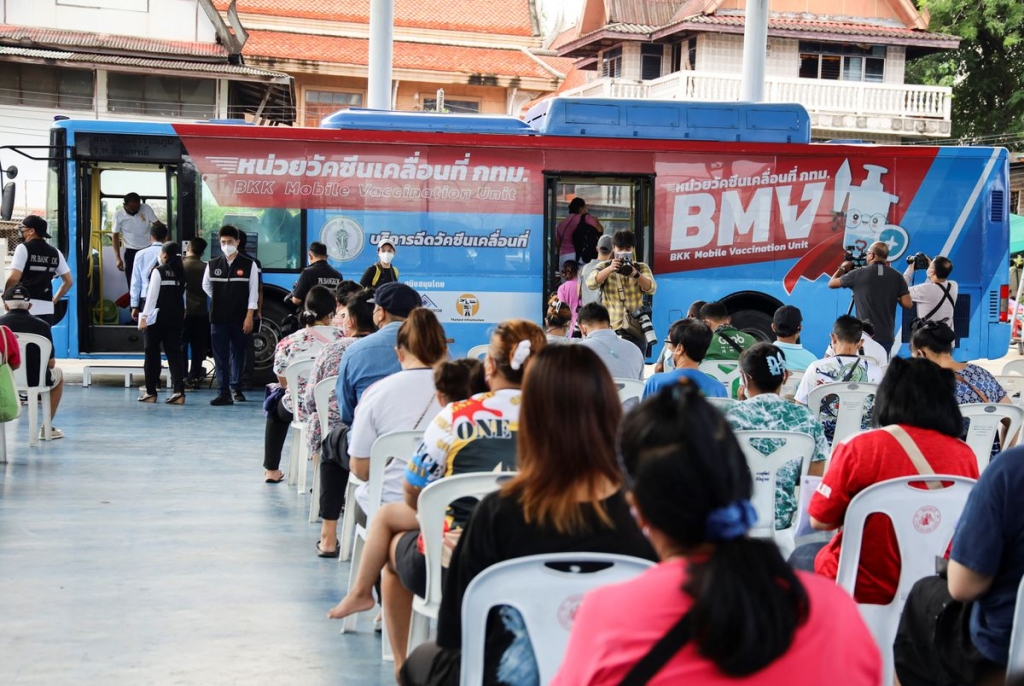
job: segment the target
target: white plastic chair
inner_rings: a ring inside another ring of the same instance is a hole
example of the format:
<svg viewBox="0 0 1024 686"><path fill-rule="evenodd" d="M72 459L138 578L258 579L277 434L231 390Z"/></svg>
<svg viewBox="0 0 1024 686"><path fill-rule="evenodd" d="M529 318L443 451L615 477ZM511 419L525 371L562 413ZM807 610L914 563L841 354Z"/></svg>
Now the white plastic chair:
<svg viewBox="0 0 1024 686"><path fill-rule="evenodd" d="M487 354L489 347L489 343L472 347L467 353L466 357L472 359L477 359L482 361Z"/></svg>
<svg viewBox="0 0 1024 686"><path fill-rule="evenodd" d="M424 545L424 553L426 568L426 580L425 597L416 596L413 601L413 611L408 644L408 653L428 638L430 621L436 620L442 595L441 564L446 514L451 503L462 498L480 498L496 490L514 476L515 472L482 472L460 474L440 479L430 484L420 492L417 503L417 519L420 523L420 530Z"/></svg>
<svg viewBox="0 0 1024 686"><path fill-rule="evenodd" d="M1010 375L1014 374L1019 375L1024 375L1024 359L1016 359L1008 362L1004 365L1000 373L1002 375Z"/></svg>
<svg viewBox="0 0 1024 686"><path fill-rule="evenodd" d="M645 382L636 379L618 378L614 378L613 380L617 388L619 398L623 405L632 400L638 403L643 397Z"/></svg>
<svg viewBox="0 0 1024 686"><path fill-rule="evenodd" d="M356 576L355 570L359 567L367 531L381 503L383 491L383 475L388 458L399 456L405 459L412 455L422 439L423 431L399 431L386 434L377 438L371 448L369 459L369 477L367 481L369 489L368 508L366 512L366 526L356 524L348 586L349 593ZM382 622L382 660L392 661L393 657L388 639L386 623ZM358 614L352 614L344 619L341 633L355 630ZM353 492L353 501L346 501L346 511L353 511L356 505Z"/></svg>
<svg viewBox="0 0 1024 686"><path fill-rule="evenodd" d="M775 530L776 481L778 470L793 460L800 460L801 466L796 486L799 487L803 477L807 475L816 442L810 435L798 432L766 430L734 431L736 438L744 454L753 479L753 496L751 501L757 513L759 523L750 530L750 537L774 539L786 559L793 550L797 517L795 512L791 526L783 530ZM756 445L768 441L783 441L770 455L765 455Z"/></svg>
<svg viewBox="0 0 1024 686"><path fill-rule="evenodd" d="M994 375L995 379L1006 392L1014 404L1020 406L1024 397L1024 376L1016 374L1009 374L1007 375Z"/></svg>
<svg viewBox="0 0 1024 686"><path fill-rule="evenodd" d="M944 555L975 480L958 476L938 475L923 480L921 474L884 481L869 487L854 497L850 503L843 522L843 535L836 583L853 595L859 566L865 523L871 514L880 513L888 516L894 529L901 560L900 576L895 597L889 605L858 605L861 614L872 633L883 656L884 685L893 684L893 642L905 601L913 585L920 579L935 574L935 557ZM923 481L940 481L952 484L935 490L910 486L915 483L920 486Z"/></svg>
<svg viewBox="0 0 1024 686"><path fill-rule="evenodd" d="M541 685L550 683L562 662L576 610L586 593L598 587L635 578L653 565L650 561L626 556L600 553L559 553L511 559L488 567L475 577L466 590L462 605L461 686L480 686L484 677L484 654L487 616L493 606L512 606L522 615L537 661Z"/></svg>
<svg viewBox="0 0 1024 686"><path fill-rule="evenodd" d="M814 416L819 417L822 400L829 395L837 395L839 399L839 406L835 429L830 449L832 449L846 438L861 431L864 406L869 396L875 396L879 384L867 383L843 382L821 384L813 389L807 395L807 406Z"/></svg>
<svg viewBox="0 0 1024 686"><path fill-rule="evenodd" d="M307 450L305 436L306 422L301 413L299 400L300 396L300 387L304 385L310 374L314 361L313 359L302 359L291 363L285 370L285 376L287 384L286 392L288 393L292 407L293 417L290 427L291 433L290 462L288 480L289 485L298 483L297 492L301 495L305 493L307 472L306 466Z"/></svg>
<svg viewBox="0 0 1024 686"><path fill-rule="evenodd" d="M966 442L978 458L979 472L989 465L993 443L998 437L1004 419L1008 421L1005 444L1000 442L1003 448L1009 447L1010 443L1016 436L1024 420L1024 408L1009 403L970 403L960 405L961 414L969 421Z"/></svg>
<svg viewBox="0 0 1024 686"><path fill-rule="evenodd" d="M326 437L329 430L329 407L335 392L336 383L338 377L334 375L320 380L314 388L314 402L319 421L321 438ZM319 451L313 456L313 473L309 519L309 523L316 523L319 519ZM342 529L342 537L347 534L351 537L354 533L354 520L352 531L348 532Z"/></svg>
<svg viewBox="0 0 1024 686"><path fill-rule="evenodd" d="M729 408L740 401L731 398L723 397L706 397L705 400L724 414L728 411Z"/></svg>
<svg viewBox="0 0 1024 686"><path fill-rule="evenodd" d="M1024 675L1024 579L1022 579L1017 596L1009 646L1009 657L1007 665L1007 677Z"/></svg>
<svg viewBox="0 0 1024 686"><path fill-rule="evenodd" d="M52 351L52 343L43 336L25 333L15 333L20 348L22 363L18 369L13 370L15 385L18 391L27 393L29 445L35 447L37 440L37 411L41 403L42 409L43 440L52 441L52 422L50 404L50 388L46 384L46 372ZM38 380L39 386L29 386L27 372L28 346L38 346L39 355Z"/></svg>
<svg viewBox="0 0 1024 686"><path fill-rule="evenodd" d="M793 401L795 397L795 394L804 375L804 371L791 371L787 380L782 386L780 390L780 396L789 401Z"/></svg>
<svg viewBox="0 0 1024 686"><path fill-rule="evenodd" d="M725 386L730 398L737 398L739 388L742 382L740 374L739 362L732 360L706 360L699 363L698 370L718 380Z"/></svg>

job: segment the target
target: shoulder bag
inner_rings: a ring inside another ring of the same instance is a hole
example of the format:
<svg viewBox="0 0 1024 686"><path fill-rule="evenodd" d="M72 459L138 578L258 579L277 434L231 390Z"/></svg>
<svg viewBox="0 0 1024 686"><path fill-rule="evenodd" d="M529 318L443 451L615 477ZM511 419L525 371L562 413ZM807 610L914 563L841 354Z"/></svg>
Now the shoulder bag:
<svg viewBox="0 0 1024 686"><path fill-rule="evenodd" d="M882 428L892 436L896 439L907 455L920 475L925 476L934 476L935 472L926 459L910 435L901 427L897 425L890 425ZM941 481L926 481L925 483L929 489L934 490L942 488Z"/></svg>
<svg viewBox="0 0 1024 686"><path fill-rule="evenodd" d="M693 630L692 619L688 611L669 630L627 674L619 686L644 686L692 639Z"/></svg>
<svg viewBox="0 0 1024 686"><path fill-rule="evenodd" d="M2 364L0 362L0 422L7 422L16 419L20 416L20 400L15 386L13 372L8 361L8 336L10 329L5 326L0 326L0 336L3 340Z"/></svg>

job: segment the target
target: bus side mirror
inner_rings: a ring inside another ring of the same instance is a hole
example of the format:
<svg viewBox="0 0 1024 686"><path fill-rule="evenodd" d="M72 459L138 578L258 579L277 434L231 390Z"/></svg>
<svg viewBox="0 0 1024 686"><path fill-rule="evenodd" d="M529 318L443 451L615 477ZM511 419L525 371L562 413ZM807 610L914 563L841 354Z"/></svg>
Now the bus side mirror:
<svg viewBox="0 0 1024 686"><path fill-rule="evenodd" d="M12 218L15 198L15 184L13 181L5 184L0 195L0 220L8 221Z"/></svg>

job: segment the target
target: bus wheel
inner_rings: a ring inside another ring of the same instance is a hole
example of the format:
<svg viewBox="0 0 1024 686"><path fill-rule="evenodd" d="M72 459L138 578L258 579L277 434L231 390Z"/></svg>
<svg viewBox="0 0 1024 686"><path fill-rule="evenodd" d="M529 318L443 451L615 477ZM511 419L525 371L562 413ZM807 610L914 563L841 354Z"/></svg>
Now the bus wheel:
<svg viewBox="0 0 1024 686"><path fill-rule="evenodd" d="M254 379L256 383L261 384L271 383L277 380L276 376L273 372L273 362L277 344L283 337L281 326L284 319L289 313L283 305L275 302L265 302L260 331L254 335L254 350L255 354L254 369Z"/></svg>
<svg viewBox="0 0 1024 686"><path fill-rule="evenodd" d="M775 339L774 333L771 328L772 322L772 316L758 310L746 309L744 310L739 310L731 315L731 322L734 327L752 336L759 341L770 342Z"/></svg>

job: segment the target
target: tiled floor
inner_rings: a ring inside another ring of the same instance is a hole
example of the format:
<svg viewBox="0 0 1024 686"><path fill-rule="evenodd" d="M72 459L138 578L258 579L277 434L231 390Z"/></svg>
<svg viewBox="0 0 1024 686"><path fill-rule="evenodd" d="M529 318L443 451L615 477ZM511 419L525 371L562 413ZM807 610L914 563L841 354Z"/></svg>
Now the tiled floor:
<svg viewBox="0 0 1024 686"><path fill-rule="evenodd" d="M28 449L25 417L7 425L8 464L0 464L0 685L281 684L370 686L393 683L391 665L380 661L380 639L364 614L358 634L341 636L339 623L325 619L326 612L344 593L349 564L315 557L318 525L307 524L308 500L286 484L266 485L261 480L263 417L255 392L248 403L211 409L209 390L189 395L186 406L139 405L135 389L125 389L114 385L68 388L55 424L65 430L66 439Z"/></svg>

